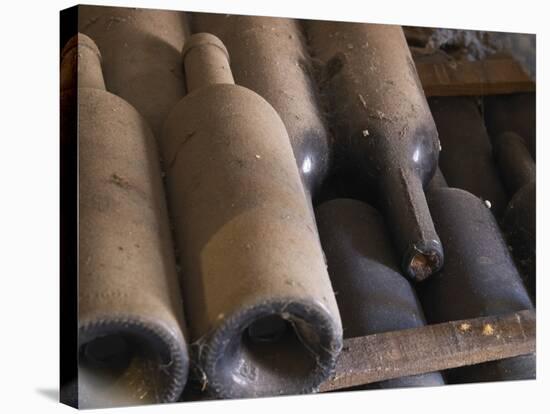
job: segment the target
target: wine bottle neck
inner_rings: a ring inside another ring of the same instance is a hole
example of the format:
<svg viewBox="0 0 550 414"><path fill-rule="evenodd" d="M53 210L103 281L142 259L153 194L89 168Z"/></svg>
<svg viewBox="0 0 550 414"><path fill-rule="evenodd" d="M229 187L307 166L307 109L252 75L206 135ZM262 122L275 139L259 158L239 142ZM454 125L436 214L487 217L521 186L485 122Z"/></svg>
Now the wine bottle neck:
<svg viewBox="0 0 550 414"><path fill-rule="evenodd" d="M412 172L401 169L395 169L385 176L382 190L385 198L385 215L397 248L400 254L404 273L414 281L421 281L439 270L443 264L443 250L438 236L436 232L430 215L422 184L421 179Z"/></svg>
<svg viewBox="0 0 550 414"><path fill-rule="evenodd" d="M186 43L182 52L185 76L188 93L200 88L214 84L235 84L229 63L229 54L223 43L216 36L206 33L198 33L193 35Z"/></svg>
<svg viewBox="0 0 550 414"><path fill-rule="evenodd" d="M93 40L84 34L78 33L69 40L62 51L61 72L61 91L79 88L91 88L104 90L106 89L101 66L101 55L97 46Z"/></svg>

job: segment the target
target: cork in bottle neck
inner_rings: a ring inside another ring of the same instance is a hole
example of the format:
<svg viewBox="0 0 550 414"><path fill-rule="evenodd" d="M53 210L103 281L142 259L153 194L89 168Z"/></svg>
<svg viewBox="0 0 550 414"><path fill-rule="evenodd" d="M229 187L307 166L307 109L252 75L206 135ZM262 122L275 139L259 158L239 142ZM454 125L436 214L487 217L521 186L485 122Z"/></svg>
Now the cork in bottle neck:
<svg viewBox="0 0 550 414"><path fill-rule="evenodd" d="M214 84L234 84L234 80L229 63L229 55L226 48L219 38L209 33L198 33L191 36L184 46L182 54L187 90L188 93L200 88Z"/></svg>
<svg viewBox="0 0 550 414"><path fill-rule="evenodd" d="M61 91L79 88L91 88L104 90L106 89L101 66L101 55L97 46L93 40L82 33L78 33L69 40L61 52Z"/></svg>

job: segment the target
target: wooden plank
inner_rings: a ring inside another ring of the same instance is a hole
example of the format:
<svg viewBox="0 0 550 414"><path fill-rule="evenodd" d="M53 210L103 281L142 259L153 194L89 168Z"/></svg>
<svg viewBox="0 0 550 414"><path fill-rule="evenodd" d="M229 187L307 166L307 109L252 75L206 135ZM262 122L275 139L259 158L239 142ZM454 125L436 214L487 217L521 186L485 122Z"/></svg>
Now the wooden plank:
<svg viewBox="0 0 550 414"><path fill-rule="evenodd" d="M525 72L519 63L512 59L488 59L480 61L466 61L438 63L417 63L416 67L426 96L476 96L514 93L519 92L534 92L537 86Z"/></svg>
<svg viewBox="0 0 550 414"><path fill-rule="evenodd" d="M527 310L504 315L478 318L460 321L456 321L410 329L347 339L344 342L344 347L337 363L335 374L321 386L320 391L330 391L405 376L425 373L527 354L535 353L536 320L535 311Z"/></svg>

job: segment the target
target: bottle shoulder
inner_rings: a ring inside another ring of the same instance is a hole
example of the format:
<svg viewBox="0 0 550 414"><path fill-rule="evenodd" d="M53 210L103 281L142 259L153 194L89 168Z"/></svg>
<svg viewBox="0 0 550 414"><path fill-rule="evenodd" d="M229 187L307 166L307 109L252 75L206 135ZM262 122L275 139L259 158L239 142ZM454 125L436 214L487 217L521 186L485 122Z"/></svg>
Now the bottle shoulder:
<svg viewBox="0 0 550 414"><path fill-rule="evenodd" d="M223 118L227 119L245 118L257 125L260 119L267 124L277 124L284 125L279 115L273 107L262 97L248 88L233 84L214 84L196 90L186 95L171 111L165 122L165 129L175 125L183 125L200 124L201 122L212 123L219 121Z"/></svg>
<svg viewBox="0 0 550 414"><path fill-rule="evenodd" d="M127 101L116 95L105 90L92 88L78 88L77 93L77 105L80 120L83 116L88 119L100 119L104 122L111 121L117 121L120 127L130 128L144 131L146 135L152 136L153 134L148 123L139 111Z"/></svg>

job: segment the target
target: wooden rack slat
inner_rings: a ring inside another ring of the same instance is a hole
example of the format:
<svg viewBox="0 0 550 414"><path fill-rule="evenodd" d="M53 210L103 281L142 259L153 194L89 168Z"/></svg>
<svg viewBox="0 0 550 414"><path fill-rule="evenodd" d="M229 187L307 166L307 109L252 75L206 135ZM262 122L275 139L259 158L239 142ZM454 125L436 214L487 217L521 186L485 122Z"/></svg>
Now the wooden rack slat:
<svg viewBox="0 0 550 414"><path fill-rule="evenodd" d="M328 391L346 388L399 377L425 373L527 354L535 352L536 324L535 311L527 310L504 315L485 317L437 324L411 329L346 339L343 350L339 358L334 376L322 385L320 391Z"/></svg>
<svg viewBox="0 0 550 414"><path fill-rule="evenodd" d="M426 96L476 96L514 93L519 92L530 92L535 91L536 85L525 72L519 63L512 59L488 59L479 61L456 61L441 63L417 63L416 67Z"/></svg>

